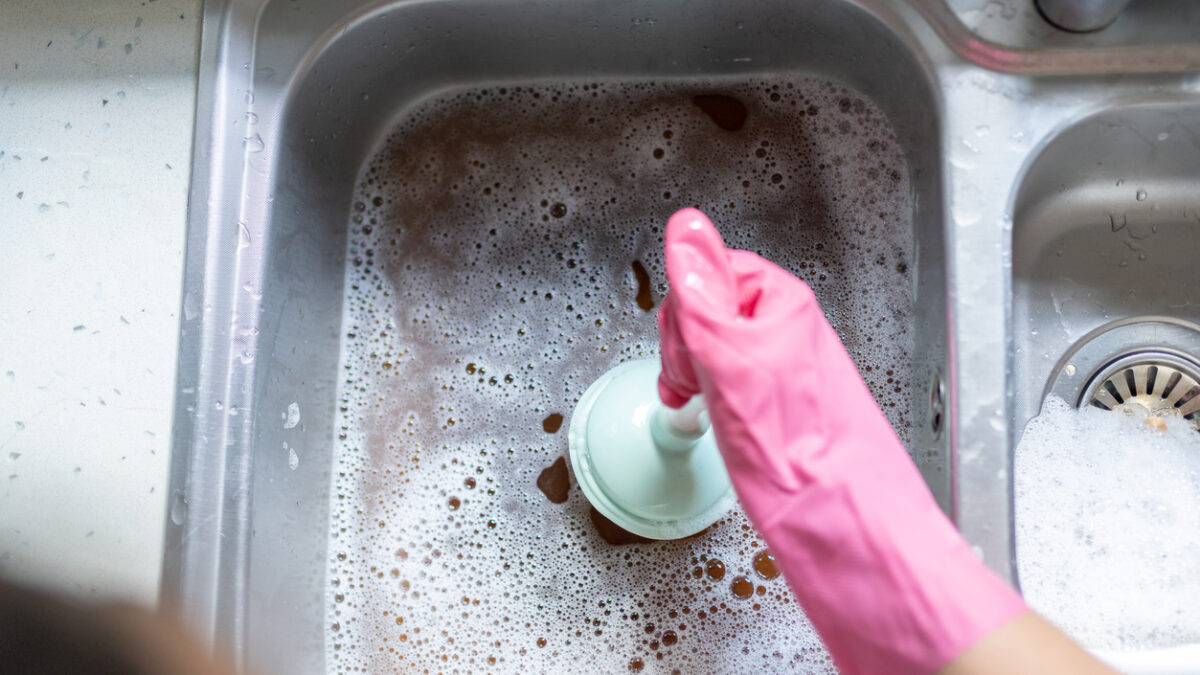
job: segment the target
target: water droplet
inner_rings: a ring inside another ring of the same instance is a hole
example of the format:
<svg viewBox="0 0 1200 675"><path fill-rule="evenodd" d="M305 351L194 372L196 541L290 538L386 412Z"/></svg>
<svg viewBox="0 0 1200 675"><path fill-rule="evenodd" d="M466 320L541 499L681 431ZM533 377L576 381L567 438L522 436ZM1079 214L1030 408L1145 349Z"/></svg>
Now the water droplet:
<svg viewBox="0 0 1200 675"><path fill-rule="evenodd" d="M181 526L186 518L188 506L182 490L174 490L169 511L172 523L177 526Z"/></svg>
<svg viewBox="0 0 1200 675"><path fill-rule="evenodd" d="M1136 197L1137 201L1143 201L1147 198L1148 194L1145 190L1139 189L1136 193Z"/></svg>
<svg viewBox="0 0 1200 675"><path fill-rule="evenodd" d="M249 153L254 153L260 152L266 147L260 133L255 133L254 135L243 139L243 145Z"/></svg>
<svg viewBox="0 0 1200 675"><path fill-rule="evenodd" d="M252 242L251 236L246 223L242 221L238 221L238 249L239 251L250 246Z"/></svg>

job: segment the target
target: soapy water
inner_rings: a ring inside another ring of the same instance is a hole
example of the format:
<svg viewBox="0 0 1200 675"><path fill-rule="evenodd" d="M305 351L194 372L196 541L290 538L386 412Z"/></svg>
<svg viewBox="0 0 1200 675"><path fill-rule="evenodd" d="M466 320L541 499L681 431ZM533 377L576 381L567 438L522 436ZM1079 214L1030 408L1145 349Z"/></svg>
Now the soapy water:
<svg viewBox="0 0 1200 675"><path fill-rule="evenodd" d="M1181 417L1166 417L1163 431L1143 415L1130 415L1087 407L1078 411L1056 396L1046 399L1040 415L1027 425L1015 455L1016 548L1021 589L1030 605L1090 649L1131 650L1176 646L1200 642L1200 435Z"/></svg>
<svg viewBox="0 0 1200 675"><path fill-rule="evenodd" d="M656 312L665 291L661 228L676 209L696 205L712 217L731 246L755 250L809 282L901 438L908 437L912 197L902 150L878 108L852 90L821 79L798 78L719 83L542 85L453 92L415 106L360 174L350 214L340 409L328 578L326 652L330 672L763 672L833 672L833 666L758 535L738 508L699 536L665 543L622 536L596 516L571 477L564 494L566 424L579 397L595 378L622 361L657 356Z"/></svg>

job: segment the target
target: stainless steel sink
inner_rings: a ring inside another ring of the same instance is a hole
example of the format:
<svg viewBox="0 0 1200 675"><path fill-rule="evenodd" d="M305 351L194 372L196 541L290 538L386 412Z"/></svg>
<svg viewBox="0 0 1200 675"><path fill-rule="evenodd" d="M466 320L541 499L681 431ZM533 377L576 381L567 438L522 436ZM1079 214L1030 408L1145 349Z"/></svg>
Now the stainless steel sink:
<svg viewBox="0 0 1200 675"><path fill-rule="evenodd" d="M1057 387L1071 404L1090 404L1092 389L1086 385L1104 365L1131 354L1149 362L1169 352L1187 361L1196 359L1195 322L1200 319L1200 273L1192 262L1200 242L1200 162L1195 151L1200 140L1200 110L1194 101L1118 104L1077 122L1055 136L1032 159L1016 198L1013 244L1014 427L1020 429L1037 412L1044 394Z"/></svg>
<svg viewBox="0 0 1200 675"><path fill-rule="evenodd" d="M435 376L479 409L500 409L484 373L469 372L472 331L514 332L545 316L500 293L475 303L458 301L444 284L470 278L470 264L498 285L522 274L535 247L513 234L504 254L446 254L445 242L487 222L478 236L507 236L487 200L389 199L369 182L382 157L403 165L458 100L516 90L542 95L566 117L552 125L518 117L489 147L485 136L505 120L474 113L454 117L453 137L496 149L515 136L535 145L546 137L575 138L579 165L605 166L606 196L630 198L613 207L578 194L567 178L513 192L528 204L528 230L586 251L570 261L599 270L552 329L615 345L553 371L579 344L552 336L490 371L513 376L514 418L429 432L457 448L486 442L498 423L515 452L479 468L494 481L495 505L557 545L590 537L585 506L577 495L563 507L542 502L531 477L556 454L540 426L540 412L567 411L590 377L624 358L654 351L652 316L630 306L637 282L629 262L644 262L651 296L662 291L655 229L674 208L695 203L713 212L732 242L761 250L811 281L940 502L989 566L1016 582L1010 469L1014 442L1054 378L1056 363L1089 331L1129 317L1151 316L1186 329L1196 284L1185 264L1195 221L1200 44L1165 28L1160 42L1070 38L1012 32L1010 16L965 15L964 3L822 0L802 3L533 1L334 2L250 0L206 3L187 256L164 594L208 638L264 672L324 672L339 663L327 638L339 556L359 527L339 460L399 432L392 427L355 446L364 419L354 387L383 402L372 418L395 422L391 413L441 414L443 390L388 381L382 369ZM581 89L625 106L657 111L636 118L643 127L661 113L688 120L661 156L629 151L616 126L580 142ZM845 107L808 118L765 114L778 96L820 80L845 88ZM681 131L709 124L692 97L735 94L749 111L744 130L700 142ZM890 147L859 153L841 175L838 133L857 133L849 117L870 109ZM372 355L354 322L374 316L394 357ZM538 294L572 293L573 267L544 273ZM672 172L655 163L675 158L677 168L708 161L713 170L663 188ZM359 284L395 293L377 315L363 314ZM645 555L687 566L697 544L684 542ZM380 526L390 536L442 537L416 522ZM881 181L905 186L867 226ZM464 331L459 352L428 329L449 320ZM761 140L776 154L771 172L749 166ZM514 370L521 358L544 369L523 389ZM868 174L871 153L895 156L894 172ZM470 321L480 303L508 317L498 325ZM901 292L882 317L880 280L887 277ZM443 306L405 288L417 278L444 298ZM508 173L516 181L545 167L520 162ZM879 314L880 335L864 329L863 307ZM792 654L776 654L778 666L808 668ZM526 668L517 657L480 668ZM571 324L587 307L597 327ZM797 160L806 146L830 163ZM879 373L881 351L902 357Z"/></svg>
<svg viewBox="0 0 1200 675"><path fill-rule="evenodd" d="M1151 102L1119 102L1077 121L1054 135L1032 155L1016 194L1012 246L1013 319L1012 326L1012 429L1018 433L1038 412L1046 395L1055 394L1072 406L1119 410L1131 405L1157 416L1181 416L1197 428L1200 406L1200 309L1194 253L1200 249L1200 163L1196 159L1200 114L1195 101L1166 100ZM1166 672L1186 672L1195 668L1196 647L1179 646L1152 656L1114 656L1118 663L1147 666L1151 658L1178 662Z"/></svg>

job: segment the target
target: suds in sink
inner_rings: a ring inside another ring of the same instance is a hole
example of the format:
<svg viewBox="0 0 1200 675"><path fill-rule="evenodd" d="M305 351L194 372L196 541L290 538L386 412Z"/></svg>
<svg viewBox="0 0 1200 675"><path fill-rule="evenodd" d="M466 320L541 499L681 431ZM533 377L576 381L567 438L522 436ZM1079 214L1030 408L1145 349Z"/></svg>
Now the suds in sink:
<svg viewBox="0 0 1200 675"><path fill-rule="evenodd" d="M1078 412L1058 397L1050 397L1024 431L1015 458L1017 553L1022 590L1032 606L1090 648L1126 650L1200 643L1200 437L1183 418L1167 419L1165 433L1145 428L1142 420L1089 407Z"/></svg>
<svg viewBox="0 0 1200 675"><path fill-rule="evenodd" d="M764 669L831 670L828 658L743 514L737 510L699 537L677 542L609 544L596 531L587 503L572 481L565 504L553 504L539 491L538 476L567 451L563 419L592 380L620 361L657 355L655 308L664 293L661 228L675 209L695 204L712 216L731 245L758 251L809 281L902 438L907 435L912 198L902 151L880 111L856 93L820 79L747 81L733 86L674 84L512 86L457 92L412 109L360 176L351 212L341 403L328 592L327 653L331 670L380 672L589 671L760 672ZM735 126L728 100L713 117L714 96L728 97L745 108Z"/></svg>

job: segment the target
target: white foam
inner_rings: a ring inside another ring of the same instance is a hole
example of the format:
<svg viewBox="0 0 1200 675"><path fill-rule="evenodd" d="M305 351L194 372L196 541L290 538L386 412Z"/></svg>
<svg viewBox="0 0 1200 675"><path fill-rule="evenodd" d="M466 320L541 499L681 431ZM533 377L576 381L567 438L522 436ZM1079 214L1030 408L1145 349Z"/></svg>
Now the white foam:
<svg viewBox="0 0 1200 675"><path fill-rule="evenodd" d="M299 424L300 414L298 403L293 402L288 405L286 412L283 414L284 420L284 429L290 429L295 427Z"/></svg>
<svg viewBox="0 0 1200 675"><path fill-rule="evenodd" d="M1022 589L1030 605L1090 648L1128 650L1177 646L1200 641L1200 436L1182 418L1168 418L1165 433L1144 427L1142 418L1091 408L1076 411L1060 398L1051 397L1044 403L1041 415L1028 423L1015 456L1017 555Z"/></svg>
<svg viewBox="0 0 1200 675"><path fill-rule="evenodd" d="M832 672L830 660L781 578L757 580L750 563L763 544L739 510L695 540L611 547L596 536L586 502L574 484L567 504L553 505L534 487L538 472L566 453L566 428L549 435L541 426L549 412L568 417L590 381L621 361L657 355L656 314L638 308L632 261L644 263L655 301L663 295L662 228L672 211L695 204L712 216L731 245L758 251L808 280L902 437L908 432L912 199L903 153L879 111L853 91L822 80L799 78L717 86L699 83L509 87L457 92L418 106L363 171L350 216L341 420L330 548L327 650L330 670L461 672L619 672L639 658L648 672ZM745 129L734 134L721 130L691 102L698 93L733 94L750 110ZM740 574L752 577L763 593L740 601L729 588ZM719 583L692 575L713 557L728 569Z"/></svg>

